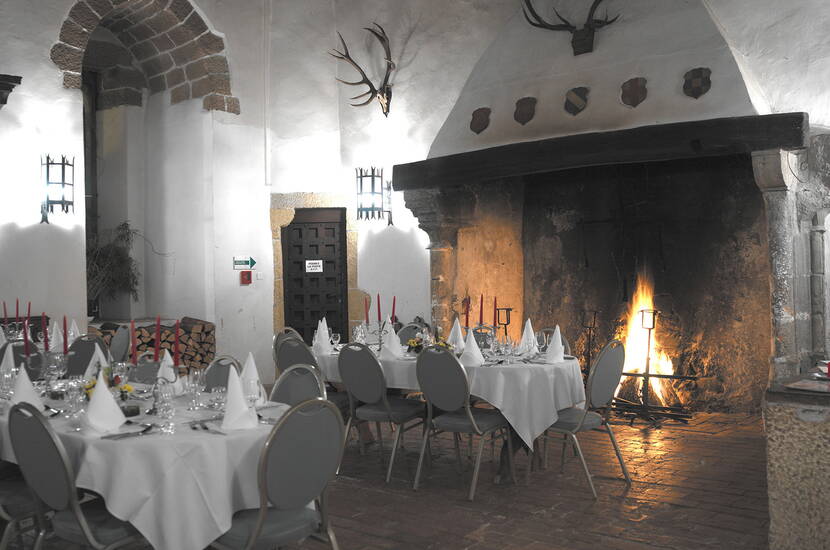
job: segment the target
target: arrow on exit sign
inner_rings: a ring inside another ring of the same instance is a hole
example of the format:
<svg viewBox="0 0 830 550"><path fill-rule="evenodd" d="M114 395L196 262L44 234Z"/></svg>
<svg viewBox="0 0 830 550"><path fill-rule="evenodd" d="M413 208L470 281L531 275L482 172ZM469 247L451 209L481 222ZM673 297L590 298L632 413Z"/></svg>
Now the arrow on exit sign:
<svg viewBox="0 0 830 550"><path fill-rule="evenodd" d="M256 261L252 257L248 256L235 256L233 259L233 269L238 270L252 269L256 265Z"/></svg>

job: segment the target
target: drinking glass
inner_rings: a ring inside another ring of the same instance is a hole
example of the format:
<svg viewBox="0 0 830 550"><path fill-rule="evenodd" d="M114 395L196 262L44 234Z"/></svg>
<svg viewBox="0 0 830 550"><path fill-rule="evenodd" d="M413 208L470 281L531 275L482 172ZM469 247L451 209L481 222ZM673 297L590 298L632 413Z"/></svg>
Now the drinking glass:
<svg viewBox="0 0 830 550"><path fill-rule="evenodd" d="M211 389L211 403L213 407L219 410L224 410L227 392L226 387L222 386L216 386Z"/></svg>
<svg viewBox="0 0 830 550"><path fill-rule="evenodd" d="M339 345L341 338L341 337L340 333L332 333L331 336L330 340L331 342L335 347Z"/></svg>
<svg viewBox="0 0 830 550"><path fill-rule="evenodd" d="M186 388L191 397L191 402L188 408L191 411L200 409L202 407L201 400L201 394L204 390L205 386L205 378L203 369L196 369L189 373L186 378L185 381Z"/></svg>
<svg viewBox="0 0 830 550"><path fill-rule="evenodd" d="M254 408L261 395L261 382L257 379L252 380L244 380L245 396L247 403L250 408Z"/></svg>
<svg viewBox="0 0 830 550"><path fill-rule="evenodd" d="M172 421L175 416L175 406L173 401L174 395L174 389L172 384L158 384L158 391L159 398L157 406L158 417L164 421L161 424L161 433L165 435L173 435L175 432L175 423Z"/></svg>
<svg viewBox="0 0 830 550"><path fill-rule="evenodd" d="M353 334L352 341L358 343L365 344L366 336L363 323L358 325L353 328Z"/></svg>

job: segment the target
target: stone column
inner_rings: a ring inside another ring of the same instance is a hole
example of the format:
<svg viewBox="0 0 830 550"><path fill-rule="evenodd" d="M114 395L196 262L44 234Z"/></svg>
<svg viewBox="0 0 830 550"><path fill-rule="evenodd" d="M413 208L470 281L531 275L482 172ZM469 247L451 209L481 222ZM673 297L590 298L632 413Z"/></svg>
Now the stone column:
<svg viewBox="0 0 830 550"><path fill-rule="evenodd" d="M821 210L814 216L810 236L811 274L810 280L811 300L812 357L812 362L825 356L826 346L826 323L825 318L826 314L825 271L825 235L826 229L825 222L828 214L827 210Z"/></svg>
<svg viewBox="0 0 830 550"><path fill-rule="evenodd" d="M798 364L795 327L794 272L795 268L794 255L795 238L798 232L796 198L797 178L790 168L790 152L778 150L752 152L752 160L756 183L760 189L765 201L771 273L772 348L771 367L771 379L776 381L798 374ZM799 165L796 159L795 166Z"/></svg>

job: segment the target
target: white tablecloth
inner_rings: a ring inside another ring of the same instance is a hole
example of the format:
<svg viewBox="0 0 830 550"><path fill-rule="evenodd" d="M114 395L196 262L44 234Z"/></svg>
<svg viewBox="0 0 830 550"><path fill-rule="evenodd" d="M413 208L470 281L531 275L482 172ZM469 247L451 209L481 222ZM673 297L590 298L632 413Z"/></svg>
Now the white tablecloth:
<svg viewBox="0 0 830 550"><path fill-rule="evenodd" d="M134 525L156 550L201 550L230 528L233 514L239 510L259 507L257 472L259 456L265 440L272 426L261 424L253 430L230 432L225 436L193 431L186 425L178 424L176 433L171 436L156 434L116 441L100 439L97 435L69 431L65 420L50 420L67 450L79 487L93 491L103 496L108 509L113 515ZM0 455L5 460L14 461L8 435L8 417L6 411L0 418ZM204 418L216 414L206 411L188 414L193 418ZM288 408L268 409L269 416L278 416ZM140 428L124 426L123 430L135 430Z"/></svg>
<svg viewBox="0 0 830 550"><path fill-rule="evenodd" d="M576 358L570 358L560 363L542 365L519 362L492 366L465 367L468 377L472 394L484 399L499 409L524 442L530 446L536 437L558 420L558 411L585 402L585 394L580 367ZM412 358L381 361L388 387L417 390L416 361ZM338 354L315 356L327 380L339 383Z"/></svg>

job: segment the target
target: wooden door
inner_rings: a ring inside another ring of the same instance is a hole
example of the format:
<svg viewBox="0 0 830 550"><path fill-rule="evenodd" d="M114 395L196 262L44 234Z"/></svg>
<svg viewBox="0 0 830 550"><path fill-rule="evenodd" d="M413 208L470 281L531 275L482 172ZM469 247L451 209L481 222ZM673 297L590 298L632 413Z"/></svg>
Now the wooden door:
<svg viewBox="0 0 830 550"><path fill-rule="evenodd" d="M283 275L285 324L294 328L310 343L319 320L325 315L330 330L341 334L342 341L348 341L347 267L346 260L346 208L309 208L296 210L292 223L282 229Z"/></svg>

